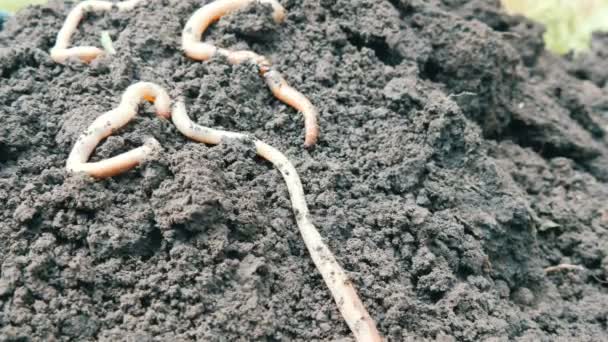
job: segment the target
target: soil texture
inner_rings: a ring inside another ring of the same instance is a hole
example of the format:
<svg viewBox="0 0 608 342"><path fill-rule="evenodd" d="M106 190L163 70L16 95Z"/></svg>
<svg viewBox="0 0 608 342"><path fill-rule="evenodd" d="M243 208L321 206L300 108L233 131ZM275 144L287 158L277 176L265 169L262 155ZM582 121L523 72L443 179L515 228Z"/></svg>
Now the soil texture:
<svg viewBox="0 0 608 342"><path fill-rule="evenodd" d="M118 54L100 57L88 65L75 61L59 66L48 56L55 37L72 5L59 1L22 10L5 24L0 39L0 341L326 341L353 339L303 245L281 175L268 163L256 157L251 145L239 141L210 146L186 140L169 121L156 118L150 105L141 106L138 117L99 145L91 160L99 160L139 146L150 135L164 146L158 158L122 175L101 181L65 172L65 161L76 138L97 116L117 106L124 89L138 81L152 81L166 87L173 98L184 95L191 118L202 125L253 134L288 155L301 176L314 223L352 279L383 335L390 341L553 341L558 340L599 341L608 339L608 150L605 127L608 123L608 36L597 35L591 53L559 58L543 50L542 27L525 19L501 14L497 0L280 0L289 12L285 24L274 24L269 7L256 3L213 24L203 38L226 48L249 49L269 57L292 85L307 95L320 111L321 138L315 149L303 150L303 120L300 114L275 99L251 65L232 66L220 58L201 63L186 58L180 49L181 29L192 13L207 1L152 0L128 13L87 14L72 41L77 45L99 45L100 32L109 31ZM580 265L583 270L545 273L544 268L562 263Z"/></svg>

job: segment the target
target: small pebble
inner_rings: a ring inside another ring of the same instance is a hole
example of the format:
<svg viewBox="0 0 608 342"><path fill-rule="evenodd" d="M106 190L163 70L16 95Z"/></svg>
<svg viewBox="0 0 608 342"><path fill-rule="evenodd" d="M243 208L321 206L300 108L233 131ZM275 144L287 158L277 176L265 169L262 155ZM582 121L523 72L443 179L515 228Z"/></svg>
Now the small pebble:
<svg viewBox="0 0 608 342"><path fill-rule="evenodd" d="M521 305L529 306L533 304L534 300L534 295L531 290L525 287L521 287L513 294L513 298L515 302Z"/></svg>

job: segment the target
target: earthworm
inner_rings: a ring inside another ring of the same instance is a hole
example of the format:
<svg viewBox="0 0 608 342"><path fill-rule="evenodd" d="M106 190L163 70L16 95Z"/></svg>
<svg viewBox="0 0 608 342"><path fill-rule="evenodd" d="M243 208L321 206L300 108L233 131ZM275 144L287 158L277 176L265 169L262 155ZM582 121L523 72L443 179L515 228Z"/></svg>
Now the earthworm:
<svg viewBox="0 0 608 342"><path fill-rule="evenodd" d="M128 87L124 94L118 107L99 116L77 140L68 158L66 166L69 172L84 172L98 179L114 176L124 172L138 165L154 152L160 149L160 144L153 138L148 139L143 146L102 161L87 163L88 159L100 141L128 123L137 113L138 104L143 100L153 102L158 116L169 118L170 114L170 98L163 88L155 84L147 82L139 82Z"/></svg>
<svg viewBox="0 0 608 342"><path fill-rule="evenodd" d="M187 22L182 34L182 48L187 56L196 60L208 60L217 54L226 57L229 63L236 64L247 62L252 62L257 65L269 88L276 98L303 113L305 124L305 136L304 147L312 147L316 142L319 135L319 128L317 122L318 112L309 100L301 93L289 85L279 72L273 68L268 59L251 51L234 51L217 47L209 43L201 42L202 36L208 26L226 14L247 6L256 1L271 5L273 9L273 18L278 24L285 20L285 9L275 0L217 0L204 6L195 12Z"/></svg>
<svg viewBox="0 0 608 342"><path fill-rule="evenodd" d="M305 122L305 138L304 147L312 147L317 141L319 134L319 129L317 121L318 113L313 104L301 93L289 85L279 72L273 69L271 69L262 73L262 74L273 95L283 102L295 108L303 114Z"/></svg>
<svg viewBox="0 0 608 342"><path fill-rule="evenodd" d="M271 163L279 170L287 186L297 224L306 246L312 258L315 265L321 274L335 301L344 319L354 335L357 341L374 342L382 340L375 323L367 311L359 297L351 281L334 256L311 221L301 181L295 168L286 156L273 147L259 140L253 139L257 154ZM192 122L187 113L183 100L179 100L175 105L171 117L173 122L179 131L190 139L208 144L218 144L224 139L250 139L244 134L205 127Z"/></svg>
<svg viewBox="0 0 608 342"><path fill-rule="evenodd" d="M579 265L565 264L559 264L555 266L551 266L544 269L545 273L547 274L555 272L562 270L583 271L585 270L585 268Z"/></svg>
<svg viewBox="0 0 608 342"><path fill-rule="evenodd" d="M114 3L109 1L91 0L87 0L78 4L71 10L57 36L55 45L50 52L51 58L58 63L65 63L67 59L73 56L78 57L85 62L89 62L98 56L103 54L103 50L99 48L91 46L84 46L69 48L71 38L81 20L86 12L96 12L109 11L113 9L120 11L127 11L133 9L141 0L130 0Z"/></svg>

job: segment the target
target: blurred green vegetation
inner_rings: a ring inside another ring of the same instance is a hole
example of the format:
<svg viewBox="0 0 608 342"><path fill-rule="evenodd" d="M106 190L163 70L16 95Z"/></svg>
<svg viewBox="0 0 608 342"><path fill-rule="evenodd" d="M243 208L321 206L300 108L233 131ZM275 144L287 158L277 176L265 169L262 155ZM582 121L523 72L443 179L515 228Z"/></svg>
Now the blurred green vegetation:
<svg viewBox="0 0 608 342"><path fill-rule="evenodd" d="M608 31L608 0L501 0L503 6L509 14L520 14L545 25L546 29L544 39L547 49L559 54L564 54L572 51L579 53L589 49L593 32L600 31Z"/></svg>
<svg viewBox="0 0 608 342"><path fill-rule="evenodd" d="M35 4L42 4L47 2L47 0L0 0L0 10L6 11L9 12L15 12L15 11L28 5Z"/></svg>

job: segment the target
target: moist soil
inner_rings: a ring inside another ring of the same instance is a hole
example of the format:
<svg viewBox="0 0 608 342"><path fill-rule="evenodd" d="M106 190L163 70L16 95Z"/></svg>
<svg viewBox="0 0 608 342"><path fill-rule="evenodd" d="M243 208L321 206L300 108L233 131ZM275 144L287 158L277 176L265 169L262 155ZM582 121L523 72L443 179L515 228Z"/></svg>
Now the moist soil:
<svg viewBox="0 0 608 342"><path fill-rule="evenodd" d="M117 106L126 87L138 81L153 81L168 89L173 99L184 96L191 119L206 126L250 133L286 153L301 176L314 223L350 276L383 335L390 341L423 340L458 341L599 341L608 339L608 149L605 130L608 110L608 36L595 36L592 52L578 56L557 57L543 50L542 27L522 18L502 15L496 1L431 0L281 0L289 13L283 25L273 23L269 6L255 4L225 17L211 27L204 39L223 47L252 50L269 57L292 85L307 95L320 111L321 138L315 149L303 149L303 116L274 98L252 65L233 66L221 59L199 62L186 58L180 48L181 29L202 1L152 0L128 13L87 14L73 38L77 45L99 45L100 31L108 30L118 54L99 58L88 65L73 60L62 66L53 62L48 53L71 6L60 1L23 10L7 22L0 36L0 341L183 341L346 341L353 340L299 235L284 182L274 166L256 156L250 143L231 141L213 147L187 140L170 123L155 116L151 105L142 105L136 119L99 144L91 160L100 160L141 145L149 137L155 137L164 147L159 156L120 176L96 182L86 175L66 173L65 161L75 140L97 116ZM544 268L562 263L582 266L581 270L544 273Z"/></svg>

